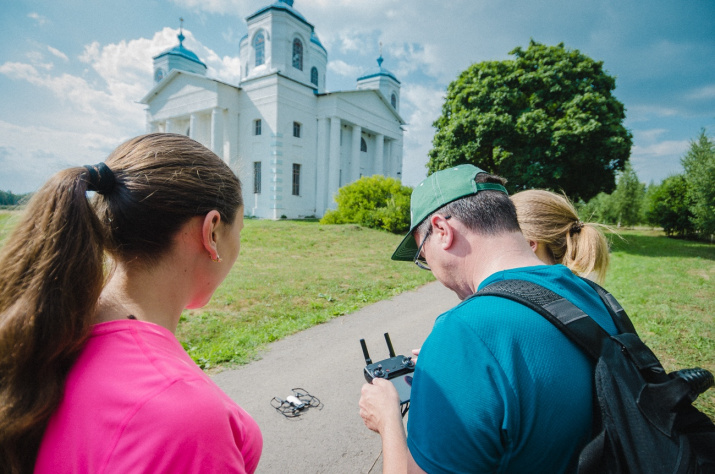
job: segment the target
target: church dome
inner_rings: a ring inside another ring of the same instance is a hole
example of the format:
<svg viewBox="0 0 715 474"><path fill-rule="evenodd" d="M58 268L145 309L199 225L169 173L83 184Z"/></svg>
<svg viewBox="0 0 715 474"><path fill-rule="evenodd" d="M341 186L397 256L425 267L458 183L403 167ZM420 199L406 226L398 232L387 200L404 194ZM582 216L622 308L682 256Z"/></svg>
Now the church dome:
<svg viewBox="0 0 715 474"><path fill-rule="evenodd" d="M313 25L308 22L303 15L296 10L293 6L293 0L278 0L272 4L262 8L247 17L245 21L249 21L253 18L269 10L281 10L286 12L293 16L299 20L313 28Z"/></svg>
<svg viewBox="0 0 715 474"><path fill-rule="evenodd" d="M384 60L381 55L377 60L378 66L372 68L367 71L360 77L356 80L361 81L375 77L382 76L388 77L400 84L400 82L393 73L386 69L381 66Z"/></svg>
<svg viewBox="0 0 715 474"><path fill-rule="evenodd" d="M327 51L325 47L324 47L315 33L314 30L311 34L310 42L315 44L327 53Z"/></svg>
<svg viewBox="0 0 715 474"><path fill-rule="evenodd" d="M199 58L195 53L188 49L183 46L183 41L185 37L181 31L177 37L179 40L179 45L165 51L153 58L155 60L167 55L177 56L182 57L189 60L197 63L205 67L206 66Z"/></svg>

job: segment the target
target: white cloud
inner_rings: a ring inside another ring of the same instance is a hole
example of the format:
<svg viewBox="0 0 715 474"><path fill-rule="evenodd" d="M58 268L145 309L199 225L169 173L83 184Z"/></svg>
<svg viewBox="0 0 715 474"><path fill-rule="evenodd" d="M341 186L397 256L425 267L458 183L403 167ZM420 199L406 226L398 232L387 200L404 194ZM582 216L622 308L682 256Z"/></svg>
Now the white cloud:
<svg viewBox="0 0 715 474"><path fill-rule="evenodd" d="M44 17L35 12L30 12L27 16L32 19L34 20L41 26L47 23L49 21Z"/></svg>
<svg viewBox="0 0 715 474"><path fill-rule="evenodd" d="M65 60L63 61L67 61L69 60L67 56L61 51L53 47L48 45L47 48L50 53L59 58Z"/></svg>
<svg viewBox="0 0 715 474"><path fill-rule="evenodd" d="M706 100L715 98L715 84L705 86L690 92L687 96L688 99L693 100Z"/></svg>
<svg viewBox="0 0 715 474"><path fill-rule="evenodd" d="M332 61L329 61L327 67L330 72L343 76L348 78L357 79L363 71L363 69L357 66L351 65L341 60L336 60Z"/></svg>
<svg viewBox="0 0 715 474"><path fill-rule="evenodd" d="M172 0L172 2L189 10L211 13L220 14L235 15L242 17L252 13L262 7L267 5L266 0Z"/></svg>
<svg viewBox="0 0 715 474"><path fill-rule="evenodd" d="M52 123L52 127L22 126L0 121L0 158L3 168L2 176L14 176L13 182L5 183L0 179L0 188L21 192L34 190L53 173L65 167L101 161L120 142L145 130L144 105L136 103L152 88L152 58L177 44L178 29L164 28L149 39L141 38L103 45L96 41L86 45L78 60L90 67L80 74L52 73L52 63L44 63L42 52L34 51L27 55L29 62L6 62L0 65L0 74L51 92L56 99L42 110L36 120L41 123ZM236 83L240 69L239 58L227 56L221 57L195 40L190 31L184 30L185 46L198 54L207 65L212 76L230 83ZM47 51L71 64L69 58L57 49L47 46Z"/></svg>
<svg viewBox="0 0 715 474"><path fill-rule="evenodd" d="M402 182L413 187L426 177L426 164L428 160L428 153L432 146L432 138L434 134L433 122L439 117L444 99L444 91L423 86L416 86L408 85L401 90L401 110L407 123L404 138Z"/></svg>

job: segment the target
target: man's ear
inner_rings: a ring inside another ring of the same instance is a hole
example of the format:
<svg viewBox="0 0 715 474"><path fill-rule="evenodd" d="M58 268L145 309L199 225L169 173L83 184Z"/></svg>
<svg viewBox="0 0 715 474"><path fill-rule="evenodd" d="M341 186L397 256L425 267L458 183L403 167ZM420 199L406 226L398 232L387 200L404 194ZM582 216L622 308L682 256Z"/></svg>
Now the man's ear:
<svg viewBox="0 0 715 474"><path fill-rule="evenodd" d="M203 246L211 258L215 260L218 259L217 238L217 232L218 226L221 221L221 217L219 211L213 210L206 214L203 221L201 238Z"/></svg>
<svg viewBox="0 0 715 474"><path fill-rule="evenodd" d="M528 240L529 245L534 253L536 253L538 248L538 242L533 240Z"/></svg>
<svg viewBox="0 0 715 474"><path fill-rule="evenodd" d="M455 228L450 224L450 220L439 214L434 214L431 219L432 227L432 233L438 240L443 249L449 249L453 244L455 236Z"/></svg>

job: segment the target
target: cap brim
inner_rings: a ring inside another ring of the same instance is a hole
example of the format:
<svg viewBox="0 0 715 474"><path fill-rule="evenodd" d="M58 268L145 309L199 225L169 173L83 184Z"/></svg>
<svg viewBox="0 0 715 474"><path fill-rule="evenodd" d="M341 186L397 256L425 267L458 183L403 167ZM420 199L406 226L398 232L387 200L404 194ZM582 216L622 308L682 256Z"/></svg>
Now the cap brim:
<svg viewBox="0 0 715 474"><path fill-rule="evenodd" d="M415 256L418 249L415 239L413 235L413 228L408 233L403 239L394 252L391 258L392 260L405 261L413 261Z"/></svg>

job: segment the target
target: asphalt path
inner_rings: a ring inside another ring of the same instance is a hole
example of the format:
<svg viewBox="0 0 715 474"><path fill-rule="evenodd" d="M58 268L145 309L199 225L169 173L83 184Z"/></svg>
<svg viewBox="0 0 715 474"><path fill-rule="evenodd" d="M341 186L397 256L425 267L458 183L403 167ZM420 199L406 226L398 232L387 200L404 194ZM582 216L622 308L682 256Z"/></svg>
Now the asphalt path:
<svg viewBox="0 0 715 474"><path fill-rule="evenodd" d="M366 428L359 415L358 403L361 388L364 383L363 370L365 363L359 340L364 337L373 362L389 357L383 333L389 333L396 354L411 355L411 350L420 346L429 333L436 317L459 302L457 296L436 281L413 291L403 293L391 299L379 302L347 315L339 317L271 344L258 360L234 370L227 370L212 376L213 380L257 421L264 437L264 447L257 473L382 473L381 445L379 436ZM283 399L292 394L292 388L302 388L320 400L321 406L303 411L299 417L287 419L271 406L273 396Z"/></svg>

